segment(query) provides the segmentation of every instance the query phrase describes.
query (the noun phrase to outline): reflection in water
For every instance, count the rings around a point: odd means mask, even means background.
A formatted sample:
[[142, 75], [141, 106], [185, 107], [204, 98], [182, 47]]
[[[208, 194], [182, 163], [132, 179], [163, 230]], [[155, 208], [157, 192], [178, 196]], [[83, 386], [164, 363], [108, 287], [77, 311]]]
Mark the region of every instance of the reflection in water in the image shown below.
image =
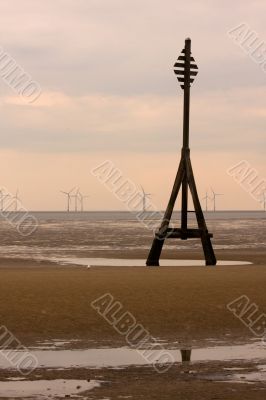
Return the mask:
[[[37, 358], [40, 368], [71, 368], [88, 367], [92, 368], [113, 367], [119, 367], [135, 365], [142, 365], [153, 364], [157, 355], [160, 361], [161, 350], [153, 350], [154, 357], [152, 357], [152, 361], [141, 355], [147, 350], [138, 350], [122, 347], [124, 348], [113, 348], [77, 350], [35, 350], [30, 352]], [[227, 346], [218, 346], [203, 348], [197, 348], [193, 349], [193, 362], [198, 361], [219, 361], [242, 360], [261, 360], [266, 359], [266, 347], [260, 342], [245, 345]], [[173, 357], [174, 362], [181, 362], [182, 359], [180, 350], [170, 350], [166, 349]], [[8, 361], [5, 357], [5, 349], [2, 353], [4, 357], [0, 357], [0, 368], [9, 369], [10, 365]], [[17, 352], [13, 351], [14, 357]], [[188, 352], [185, 356], [188, 357]]]
[[180, 350], [181, 354], [182, 363], [190, 362], [191, 358], [191, 354], [192, 350], [190, 349], [182, 349]]

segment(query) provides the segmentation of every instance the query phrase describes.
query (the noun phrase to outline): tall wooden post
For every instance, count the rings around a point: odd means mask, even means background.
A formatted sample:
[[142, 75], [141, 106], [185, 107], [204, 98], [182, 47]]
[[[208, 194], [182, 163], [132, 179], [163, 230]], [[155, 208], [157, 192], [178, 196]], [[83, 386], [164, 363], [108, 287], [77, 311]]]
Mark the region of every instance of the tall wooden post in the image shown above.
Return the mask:
[[[185, 40], [184, 58], [185, 56], [184, 65], [184, 94], [183, 117], [183, 151], [185, 152], [189, 150], [189, 129], [190, 107], [190, 81], [189, 83], [190, 75], [190, 63], [191, 43], [190, 39]], [[188, 189], [186, 172], [185, 170], [185, 175], [182, 184], [182, 196], [181, 219], [181, 229], [184, 234], [184, 237], [187, 229], [187, 213], [188, 193]]]
[[[185, 47], [174, 66], [174, 71], [181, 86], [184, 91], [183, 120], [183, 145], [181, 153], [181, 159], [172, 191], [165, 214], [158, 232], [156, 234], [146, 262], [147, 266], [159, 266], [159, 261], [165, 239], [178, 238], [182, 240], [186, 240], [190, 238], [200, 238], [202, 243], [206, 265], [216, 265], [216, 260], [211, 241], [212, 235], [208, 231], [198, 196], [194, 177], [190, 158], [189, 139], [190, 103], [190, 86], [198, 72], [198, 68], [193, 57], [191, 55], [191, 41], [189, 38], [185, 40]], [[181, 221], [181, 228], [169, 228], [169, 224], [171, 219], [175, 203], [181, 186], [182, 186]], [[188, 188], [190, 190], [192, 197], [198, 225], [198, 229], [188, 229]]]

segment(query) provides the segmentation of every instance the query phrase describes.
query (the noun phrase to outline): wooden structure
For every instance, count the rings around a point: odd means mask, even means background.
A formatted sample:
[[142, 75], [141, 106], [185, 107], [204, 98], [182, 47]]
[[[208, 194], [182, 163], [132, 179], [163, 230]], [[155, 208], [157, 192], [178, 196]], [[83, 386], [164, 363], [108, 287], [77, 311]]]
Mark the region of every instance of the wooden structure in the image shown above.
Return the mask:
[[[206, 224], [200, 203], [197, 191], [190, 158], [189, 139], [190, 95], [190, 86], [198, 72], [198, 68], [193, 57], [191, 55], [191, 41], [189, 38], [185, 40], [185, 47], [174, 66], [174, 71], [181, 86], [184, 91], [183, 128], [183, 146], [181, 154], [181, 159], [172, 191], [166, 211], [160, 227], [156, 234], [146, 262], [146, 266], [159, 266], [159, 260], [165, 239], [171, 239], [178, 238], [182, 240], [186, 240], [190, 238], [200, 238], [201, 240], [206, 262], [206, 265], [216, 265], [216, 260], [211, 241], [212, 234], [209, 233]], [[182, 186], [181, 228], [169, 228], [169, 224], [171, 219], [175, 203], [181, 186]], [[188, 189], [189, 188], [192, 196], [198, 227], [198, 229], [188, 229]]]

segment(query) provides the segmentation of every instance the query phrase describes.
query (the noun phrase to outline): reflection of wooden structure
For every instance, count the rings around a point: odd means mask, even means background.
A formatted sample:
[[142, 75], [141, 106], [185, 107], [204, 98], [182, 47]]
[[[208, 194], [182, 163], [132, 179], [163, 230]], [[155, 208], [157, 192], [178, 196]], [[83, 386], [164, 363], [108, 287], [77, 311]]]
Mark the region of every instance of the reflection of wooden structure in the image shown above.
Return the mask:
[[182, 363], [190, 362], [191, 360], [191, 354], [192, 350], [190, 349], [180, 349], [181, 355]]
[[[161, 253], [165, 239], [178, 238], [182, 240], [186, 240], [190, 238], [200, 238], [201, 240], [206, 262], [206, 265], [216, 265], [216, 258], [212, 246], [211, 239], [212, 235], [208, 231], [198, 196], [195, 182], [190, 158], [189, 139], [189, 122], [190, 100], [190, 86], [198, 72], [198, 68], [191, 54], [191, 39], [185, 39], [185, 47], [174, 66], [174, 71], [181, 86], [184, 91], [183, 137], [183, 146], [181, 155], [181, 159], [174, 184], [167, 208], [159, 230], [156, 234], [149, 254], [146, 263], [149, 266], [158, 266]], [[169, 228], [169, 224], [171, 219], [174, 207], [181, 185], [182, 187], [181, 228]], [[188, 187], [190, 190], [194, 205], [198, 225], [198, 229], [189, 229], [187, 220], [188, 208]]]

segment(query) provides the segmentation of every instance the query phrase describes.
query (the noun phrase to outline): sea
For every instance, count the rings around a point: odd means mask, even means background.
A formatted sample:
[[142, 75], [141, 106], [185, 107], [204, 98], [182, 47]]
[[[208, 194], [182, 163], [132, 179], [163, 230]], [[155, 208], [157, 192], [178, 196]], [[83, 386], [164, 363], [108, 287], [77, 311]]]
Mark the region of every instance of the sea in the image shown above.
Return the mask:
[[[109, 258], [116, 259], [145, 259], [151, 246], [152, 240], [164, 213], [153, 214], [148, 212], [106, 211], [65, 212], [57, 211], [34, 211], [26, 213], [20, 212], [0, 213], [0, 258], [5, 259], [33, 260], [38, 262], [47, 261], [58, 263], [71, 263], [74, 259], [77, 264], [84, 265], [84, 260]], [[257, 250], [266, 253], [266, 212], [262, 211], [208, 211], [204, 213], [209, 232], [213, 233], [213, 245], [216, 250], [247, 251]], [[164, 248], [167, 257], [172, 258], [181, 254], [184, 250], [193, 252], [201, 249], [201, 243], [197, 238], [184, 241], [176, 239], [170, 239], [165, 242]], [[172, 218], [172, 226], [178, 227], [180, 223], [180, 212], [174, 211]], [[189, 227], [197, 227], [195, 213], [189, 212]]]
[[[139, 219], [139, 216], [143, 214], [141, 210], [139, 212], [121, 211], [76, 211], [78, 212], [72, 211], [68, 212], [64, 211], [29, 211], [28, 213], [34, 216], [39, 220], [86, 220], [90, 221], [101, 220], [128, 220]], [[228, 210], [224, 211], [204, 211], [205, 220], [220, 219], [266, 219], [266, 212], [262, 210], [238, 210]], [[173, 219], [180, 219], [180, 211], [173, 211]], [[163, 215], [164, 211], [160, 211], [162, 212], [157, 212], [158, 220]], [[0, 220], [5, 218], [5, 213], [0, 214]], [[146, 211], [145, 214], [147, 217], [153, 213]], [[192, 217], [193, 212], [189, 213]], [[21, 214], [17, 213], [13, 212], [13, 214]]]

